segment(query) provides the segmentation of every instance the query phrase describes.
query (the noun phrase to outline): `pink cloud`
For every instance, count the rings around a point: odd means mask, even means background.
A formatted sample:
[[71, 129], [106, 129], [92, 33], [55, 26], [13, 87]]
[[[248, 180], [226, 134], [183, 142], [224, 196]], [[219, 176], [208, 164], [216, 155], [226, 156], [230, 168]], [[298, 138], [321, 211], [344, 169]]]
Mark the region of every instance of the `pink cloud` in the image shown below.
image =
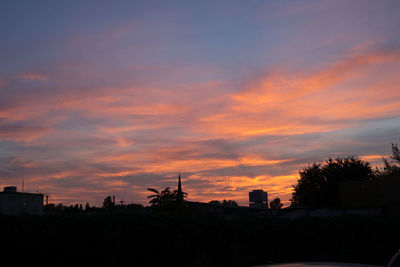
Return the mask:
[[46, 81], [47, 79], [48, 78], [44, 75], [39, 73], [29, 72], [21, 74], [18, 76], [20, 79], [32, 81]]
[[0, 79], [0, 88], [5, 87], [7, 84], [5, 80], [1, 78]]
[[[42, 190], [52, 192], [54, 200], [69, 202], [78, 201], [81, 194], [88, 191], [89, 201], [101, 202], [101, 198], [112, 191], [125, 196], [127, 201], [130, 194], [135, 194], [133, 201], [145, 202], [144, 192], [147, 185], [175, 185], [175, 177], [169, 176], [179, 170], [187, 172], [185, 188], [193, 200], [209, 201], [213, 199], [234, 198], [242, 204], [247, 204], [247, 191], [260, 187], [270, 192], [270, 197], [281, 197], [286, 203], [290, 197], [291, 185], [296, 182], [299, 163], [291, 163], [292, 157], [284, 157], [280, 154], [272, 155], [270, 147], [289, 150], [290, 140], [282, 146], [285, 136], [311, 134], [349, 128], [359, 124], [359, 120], [399, 115], [400, 94], [397, 87], [399, 79], [394, 67], [399, 67], [400, 53], [395, 50], [383, 50], [375, 52], [356, 52], [345, 58], [317, 70], [305, 69], [301, 72], [277, 71], [265, 76], [259, 77], [246, 84], [241, 90], [233, 93], [226, 81], [213, 81], [182, 84], [177, 88], [158, 86], [137, 86], [93, 88], [89, 90], [70, 89], [43, 95], [30, 94], [21, 98], [13, 105], [0, 111], [4, 127], [0, 138], [19, 142], [38, 139], [35, 145], [40, 145], [43, 151], [62, 151], [66, 161], [82, 160], [84, 164], [72, 165], [68, 170], [55, 160], [39, 160], [18, 166], [32, 171], [31, 177], [38, 183], [47, 184]], [[264, 136], [277, 136], [283, 139], [250, 146], [252, 139]], [[145, 174], [156, 174], [160, 176], [159, 181], [143, 181], [137, 185], [129, 179], [138, 179]], [[257, 169], [254, 174], [219, 174], [225, 170], [241, 170]], [[290, 166], [279, 174], [273, 174], [270, 168], [286, 164]], [[212, 143], [205, 146], [201, 142], [211, 140], [225, 140], [224, 144], [217, 146]], [[46, 78], [31, 73], [22, 79], [35, 80], [45, 80]], [[89, 189], [84, 188], [73, 179], [84, 179]], [[236, 152], [233, 144], [227, 142], [245, 142]], [[16, 127], [28, 122], [37, 126]], [[378, 74], [377, 70], [386, 70], [384, 75]], [[44, 171], [53, 167], [55, 171]], [[46, 133], [48, 138], [42, 138]]]
[[0, 140], [13, 140], [23, 142], [31, 142], [32, 140], [42, 136], [50, 130], [45, 127], [41, 126], [30, 126], [14, 124], [10, 124], [2, 123], [0, 121]]

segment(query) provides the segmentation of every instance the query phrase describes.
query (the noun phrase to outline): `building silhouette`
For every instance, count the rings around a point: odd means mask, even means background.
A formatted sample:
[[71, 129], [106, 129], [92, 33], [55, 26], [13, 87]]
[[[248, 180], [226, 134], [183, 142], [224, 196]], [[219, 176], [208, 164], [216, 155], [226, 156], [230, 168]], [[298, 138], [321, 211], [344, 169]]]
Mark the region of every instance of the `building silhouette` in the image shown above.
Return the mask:
[[0, 193], [0, 213], [2, 214], [17, 215], [25, 213], [32, 214], [43, 214], [43, 194], [37, 193], [32, 193], [18, 192], [17, 187], [13, 186], [4, 187], [4, 191]]
[[251, 192], [249, 192], [249, 206], [252, 208], [263, 208], [267, 209], [268, 207], [268, 193], [263, 191], [264, 190], [254, 190]]

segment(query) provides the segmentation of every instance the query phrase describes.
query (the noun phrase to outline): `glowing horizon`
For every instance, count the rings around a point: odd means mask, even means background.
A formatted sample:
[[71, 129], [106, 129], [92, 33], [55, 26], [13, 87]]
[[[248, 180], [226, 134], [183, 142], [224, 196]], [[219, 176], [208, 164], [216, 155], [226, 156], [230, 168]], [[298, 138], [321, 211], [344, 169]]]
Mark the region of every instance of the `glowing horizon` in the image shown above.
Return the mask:
[[177, 173], [181, 170], [183, 187], [190, 201], [233, 199], [244, 205], [248, 205], [248, 191], [263, 189], [269, 193], [269, 198], [280, 197], [286, 204], [290, 196], [292, 185], [296, 183], [299, 170], [316, 161], [323, 161], [329, 157], [355, 155], [376, 165], [381, 163], [381, 156], [390, 154], [390, 143], [400, 142], [400, 4], [396, 1], [369, 2], [365, 1], [291, 1], [245, 3], [241, 1], [202, 2], [160, 1], [118, 3], [62, 2], [43, 1], [39, 3], [26, 2], [2, 4], [0, 11], [0, 32], [3, 36], [0, 48], [0, 186], [29, 184], [31, 192], [37, 190], [50, 195], [50, 201], [100, 205], [106, 196], [113, 195], [127, 203], [148, 204], [146, 188], [177, 187]]

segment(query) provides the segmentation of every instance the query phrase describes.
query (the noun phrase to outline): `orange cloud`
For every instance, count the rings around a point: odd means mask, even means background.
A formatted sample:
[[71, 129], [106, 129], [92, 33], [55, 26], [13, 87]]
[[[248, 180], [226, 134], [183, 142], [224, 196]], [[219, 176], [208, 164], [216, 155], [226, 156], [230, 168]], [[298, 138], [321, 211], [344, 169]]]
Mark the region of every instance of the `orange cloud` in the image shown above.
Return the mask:
[[380, 160], [385, 157], [389, 157], [389, 155], [367, 155], [359, 157], [363, 160], [369, 161], [367, 160], [373, 160], [380, 159]]
[[[201, 127], [218, 135], [228, 135], [239, 136], [273, 134], [283, 135], [292, 134], [300, 134], [331, 131], [344, 128], [353, 125], [345, 120], [377, 118], [396, 114], [400, 114], [398, 107], [399, 103], [400, 92], [397, 87], [399, 79], [397, 74], [394, 70], [393, 65], [400, 67], [400, 52], [389, 50], [350, 56], [329, 66], [323, 70], [310, 74], [306, 72], [294, 74], [273, 73], [251, 84], [238, 93], [230, 95], [232, 101], [225, 109], [216, 114], [205, 116], [200, 119]], [[374, 74], [377, 70], [386, 69], [387, 73], [382, 78]], [[364, 85], [364, 81], [370, 79], [372, 74], [374, 78], [371, 84]]]
[[[12, 139], [18, 142], [39, 139], [34, 145], [40, 145], [41, 151], [52, 151], [56, 156], [84, 162], [65, 169], [44, 173], [43, 169], [64, 165], [52, 159], [19, 164], [21, 168], [38, 171], [31, 174], [31, 179], [47, 184], [44, 190], [54, 192], [56, 200], [72, 202], [86, 189], [73, 187], [64, 191], [60, 190], [69, 180], [84, 179], [92, 198], [100, 199], [110, 192], [128, 192], [142, 197], [146, 195], [145, 187], [153, 182], [158, 186], [175, 185], [176, 176], [170, 176], [180, 170], [187, 173], [185, 187], [192, 200], [207, 201], [215, 199], [234, 199], [246, 206], [250, 190], [261, 188], [269, 192], [271, 198], [280, 197], [286, 204], [290, 197], [292, 185], [296, 183], [298, 169], [304, 159], [300, 152], [314, 149], [322, 144], [309, 141], [292, 149], [289, 136], [326, 133], [359, 125], [365, 119], [399, 116], [400, 92], [397, 87], [400, 81], [396, 70], [400, 63], [400, 53], [395, 51], [382, 51], [361, 54], [358, 50], [357, 53], [319, 70], [305, 69], [301, 72], [276, 71], [246, 84], [241, 90], [234, 93], [226, 88], [228, 83], [218, 81], [195, 84], [183, 84], [180, 89], [163, 90], [159, 88], [132, 87], [100, 88], [89, 90], [66, 90], [58, 94], [41, 95], [22, 98], [13, 105], [0, 110], [0, 139]], [[129, 179], [137, 179], [142, 175], [156, 174], [158, 180], [141, 180], [141, 184], [136, 184]], [[40, 76], [28, 75], [24, 79], [41, 80]], [[366, 155], [364, 159], [375, 160], [376, 155]], [[26, 126], [35, 122], [42, 127]], [[52, 133], [46, 138], [39, 138], [48, 133]], [[57, 154], [61, 149], [65, 155]], [[281, 150], [290, 151], [286, 155]]]
[[[285, 205], [289, 205], [289, 198], [291, 197], [292, 189], [292, 185], [297, 181], [297, 174], [281, 176], [273, 176], [263, 175], [252, 178], [244, 176], [220, 177], [214, 177], [207, 179], [207, 177], [202, 178], [209, 183], [210, 179], [214, 183], [205, 189], [199, 190], [186, 185], [185, 189], [190, 195], [191, 199], [202, 201], [206, 201], [228, 199], [234, 199], [242, 205], [248, 205], [248, 192], [249, 192], [255, 189], [262, 189], [268, 192], [270, 200], [277, 197], [281, 198]], [[196, 175], [187, 178], [188, 181]]]

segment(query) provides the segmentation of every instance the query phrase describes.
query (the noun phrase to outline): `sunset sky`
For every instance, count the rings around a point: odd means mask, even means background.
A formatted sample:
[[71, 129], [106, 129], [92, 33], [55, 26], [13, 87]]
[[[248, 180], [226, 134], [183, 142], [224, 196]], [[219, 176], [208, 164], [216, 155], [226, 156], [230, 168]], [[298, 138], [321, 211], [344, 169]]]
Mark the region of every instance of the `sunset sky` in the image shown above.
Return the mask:
[[248, 192], [254, 189], [263, 189], [269, 193], [269, 198], [279, 197], [286, 202], [290, 199], [292, 185], [296, 183], [299, 170], [312, 163], [333, 156], [357, 155], [375, 165], [380, 164], [382, 155], [391, 155], [391, 142], [400, 143], [400, 1], [348, 1], [159, 1], [0, 1], [0, 186], [21, 185], [25, 180], [25, 191], [49, 193], [51, 202], [101, 204], [106, 195], [115, 195], [118, 200], [148, 205], [146, 188], [176, 187], [179, 170], [183, 178], [183, 188], [191, 201], [232, 199], [248, 206]]

